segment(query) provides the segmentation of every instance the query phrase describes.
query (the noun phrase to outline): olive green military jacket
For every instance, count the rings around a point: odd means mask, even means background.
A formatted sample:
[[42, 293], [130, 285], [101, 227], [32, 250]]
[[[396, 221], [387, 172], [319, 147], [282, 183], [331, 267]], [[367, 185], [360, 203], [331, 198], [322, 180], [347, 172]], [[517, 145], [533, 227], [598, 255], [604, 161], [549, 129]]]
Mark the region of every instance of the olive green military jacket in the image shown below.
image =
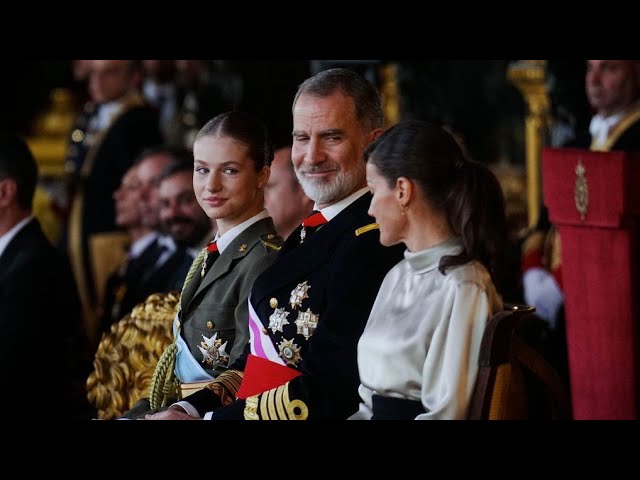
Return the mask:
[[193, 272], [192, 278], [187, 280], [183, 289], [179, 317], [181, 324], [181, 334], [194, 358], [207, 373], [215, 377], [223, 371], [240, 356], [249, 340], [248, 313], [248, 297], [256, 277], [274, 261], [283, 239], [277, 235], [271, 217], [267, 217], [251, 225], [236, 237], [202, 276], [202, 255], [197, 260], [198, 264]]

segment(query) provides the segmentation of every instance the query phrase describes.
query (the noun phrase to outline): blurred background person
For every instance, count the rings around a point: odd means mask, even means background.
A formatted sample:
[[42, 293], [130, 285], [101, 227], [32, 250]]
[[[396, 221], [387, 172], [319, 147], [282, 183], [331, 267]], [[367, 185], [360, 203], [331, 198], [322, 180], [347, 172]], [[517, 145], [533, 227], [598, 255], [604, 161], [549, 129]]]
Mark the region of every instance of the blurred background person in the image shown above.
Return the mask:
[[197, 254], [208, 242], [214, 238], [217, 230], [210, 219], [199, 204], [193, 189], [193, 161], [180, 161], [167, 166], [161, 174], [159, 189], [159, 214], [163, 231], [171, 237], [178, 246], [188, 249], [194, 258]]
[[291, 156], [291, 146], [276, 150], [271, 169], [271, 175], [265, 189], [265, 206], [272, 217], [277, 230], [283, 238], [287, 238], [313, 210], [313, 201], [306, 196], [295, 174]]
[[177, 96], [176, 71], [175, 60], [170, 60], [162, 59], [160, 60], [142, 60], [144, 76], [142, 84], [142, 93], [145, 99], [157, 109], [158, 114], [159, 126], [166, 143], [169, 139], [170, 131], [173, 120], [176, 115], [178, 101]]
[[[32, 203], [38, 176], [37, 165], [26, 143], [17, 136], [2, 134], [0, 138], [0, 329], [0, 376], [5, 386], [0, 402], [4, 406], [18, 407], [23, 411], [37, 412], [42, 406], [43, 394], [48, 406], [70, 408], [66, 413], [75, 414], [81, 406], [76, 402], [83, 397], [73, 388], [78, 375], [82, 373], [84, 365], [79, 303], [70, 269], [64, 258], [45, 237], [38, 221], [32, 214]], [[21, 397], [16, 404], [15, 394]]]
[[621, 150], [632, 151], [640, 150], [640, 60], [587, 60], [587, 69], [585, 77], [585, 88], [588, 101], [595, 113], [591, 119], [588, 132], [581, 132], [576, 141], [568, 146], [601, 151]]
[[[174, 163], [186, 161], [188, 153], [164, 147], [154, 147], [143, 152], [130, 173], [136, 179], [127, 190], [123, 188], [114, 198], [120, 209], [126, 208], [127, 204], [138, 212], [130, 212], [127, 217], [130, 221], [129, 228], [135, 223], [136, 238], [129, 248], [125, 259], [117, 270], [111, 274], [107, 282], [102, 310], [101, 331], [105, 331], [115, 322], [131, 311], [136, 304], [144, 301], [147, 296], [153, 293], [165, 293], [180, 289], [194, 257], [193, 253], [189, 251], [168, 234], [160, 219], [160, 197], [159, 193], [163, 171]], [[204, 226], [201, 230], [206, 233]]]
[[92, 101], [85, 106], [85, 110], [78, 118], [70, 139], [65, 167], [69, 184], [69, 224], [63, 240], [66, 244], [83, 308], [86, 327], [90, 335], [95, 330], [99, 297], [94, 270], [94, 258], [100, 255], [92, 245], [100, 235], [116, 231], [114, 203], [112, 197], [124, 174], [142, 149], [161, 141], [156, 112], [144, 100], [137, 90], [141, 80], [140, 68], [136, 62], [128, 60], [92, 60], [88, 87]]

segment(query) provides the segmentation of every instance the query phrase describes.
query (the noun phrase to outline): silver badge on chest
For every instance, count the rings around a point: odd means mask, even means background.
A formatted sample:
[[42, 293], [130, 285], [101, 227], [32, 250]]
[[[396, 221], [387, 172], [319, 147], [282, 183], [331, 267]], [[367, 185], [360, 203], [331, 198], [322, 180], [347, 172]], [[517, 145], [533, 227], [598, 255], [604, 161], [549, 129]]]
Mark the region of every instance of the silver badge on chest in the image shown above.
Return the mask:
[[290, 295], [290, 299], [289, 303], [290, 303], [292, 309], [296, 309], [298, 307], [302, 305], [302, 300], [309, 297], [307, 292], [312, 287], [307, 284], [307, 280], [302, 283], [297, 285], [292, 291]]
[[308, 308], [306, 312], [299, 312], [298, 317], [295, 322], [297, 329], [297, 334], [300, 334], [304, 336], [307, 341], [311, 337], [316, 329], [318, 324], [319, 318], [319, 314], [315, 314]]
[[284, 310], [284, 308], [276, 308], [273, 314], [269, 318], [269, 324], [268, 328], [270, 328], [274, 334], [279, 331], [282, 332], [283, 330], [283, 326], [289, 324], [287, 317], [291, 313]]

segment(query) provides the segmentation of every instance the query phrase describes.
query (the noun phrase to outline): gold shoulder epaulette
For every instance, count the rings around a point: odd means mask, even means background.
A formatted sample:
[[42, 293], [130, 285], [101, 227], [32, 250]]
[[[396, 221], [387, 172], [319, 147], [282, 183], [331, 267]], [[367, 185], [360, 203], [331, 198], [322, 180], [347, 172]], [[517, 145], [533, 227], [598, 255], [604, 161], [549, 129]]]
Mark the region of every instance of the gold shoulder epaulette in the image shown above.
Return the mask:
[[260, 240], [267, 250], [272, 250], [279, 251], [281, 247], [284, 242], [284, 239], [278, 235], [272, 234], [265, 234], [260, 236]]
[[362, 234], [372, 230], [379, 229], [379, 225], [376, 223], [373, 223], [366, 225], [355, 230], [355, 235], [358, 236]]

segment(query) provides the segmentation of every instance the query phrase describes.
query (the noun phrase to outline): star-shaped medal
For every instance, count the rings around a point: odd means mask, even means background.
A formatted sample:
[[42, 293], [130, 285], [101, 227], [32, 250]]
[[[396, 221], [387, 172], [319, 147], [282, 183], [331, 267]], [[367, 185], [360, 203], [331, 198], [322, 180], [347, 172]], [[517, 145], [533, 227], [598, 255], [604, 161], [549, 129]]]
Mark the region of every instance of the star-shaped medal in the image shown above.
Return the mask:
[[226, 351], [227, 342], [222, 343], [222, 339], [217, 339], [217, 331], [210, 339], [203, 335], [204, 342], [203, 340], [197, 348], [203, 353], [203, 359], [201, 362], [214, 368], [220, 366], [227, 366], [229, 361], [229, 355]]
[[270, 328], [274, 335], [278, 331], [283, 332], [283, 326], [289, 324], [287, 317], [290, 312], [284, 310], [284, 308], [276, 308], [273, 314], [269, 318], [269, 324], [268, 328]]
[[293, 339], [289, 340], [283, 339], [278, 346], [279, 350], [279, 356], [289, 365], [296, 366], [296, 364], [302, 360], [300, 353], [300, 347], [293, 343]]
[[292, 291], [290, 295], [290, 304], [292, 309], [296, 309], [298, 307], [302, 305], [302, 299], [309, 298], [307, 291], [312, 287], [307, 284], [307, 280], [302, 283], [297, 285]]

